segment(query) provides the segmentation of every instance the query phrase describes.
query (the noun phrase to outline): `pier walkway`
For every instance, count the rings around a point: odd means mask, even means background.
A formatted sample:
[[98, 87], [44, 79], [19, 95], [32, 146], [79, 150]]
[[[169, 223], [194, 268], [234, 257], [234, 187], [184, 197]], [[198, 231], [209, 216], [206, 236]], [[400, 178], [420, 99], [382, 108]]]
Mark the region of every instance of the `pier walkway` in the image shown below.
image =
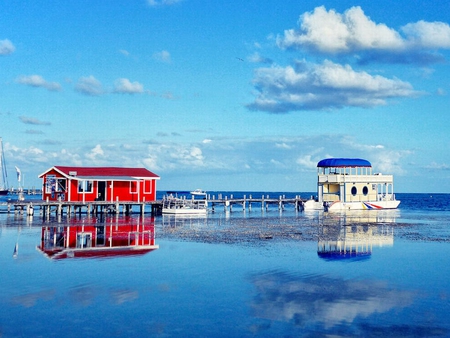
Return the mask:
[[[50, 216], [53, 212], [55, 215], [88, 214], [97, 214], [101, 213], [124, 214], [136, 213], [138, 208], [141, 214], [150, 213], [154, 215], [160, 214], [162, 209], [162, 200], [146, 202], [128, 201], [106, 201], [84, 202], [76, 201], [72, 202], [62, 201], [46, 201], [35, 199], [25, 199], [23, 200], [11, 200], [0, 203], [0, 212], [15, 213], [30, 215], [40, 214]], [[268, 210], [269, 206], [275, 206], [281, 211], [285, 210], [286, 205], [292, 205], [295, 210], [299, 211], [303, 210], [303, 205], [306, 200], [298, 196], [291, 198], [287, 198], [283, 195], [276, 197], [269, 197], [269, 195], [264, 195], [256, 198], [251, 195], [238, 198], [234, 198], [233, 195], [227, 196], [220, 194], [218, 196], [210, 195], [206, 197], [208, 208], [213, 213], [218, 207], [231, 212], [235, 207], [245, 210], [252, 210], [253, 206], [259, 207], [263, 210]]]

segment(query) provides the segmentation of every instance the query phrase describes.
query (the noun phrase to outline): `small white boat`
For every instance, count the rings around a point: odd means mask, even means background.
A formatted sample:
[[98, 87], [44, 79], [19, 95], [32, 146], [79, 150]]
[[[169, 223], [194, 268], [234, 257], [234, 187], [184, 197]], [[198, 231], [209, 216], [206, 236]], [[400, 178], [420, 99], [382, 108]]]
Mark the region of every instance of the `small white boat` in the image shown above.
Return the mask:
[[373, 174], [371, 165], [369, 161], [361, 159], [343, 158], [330, 158], [322, 160], [317, 164], [318, 172], [317, 197], [309, 200], [304, 203], [304, 210], [324, 210], [329, 211], [352, 210], [385, 209], [396, 209], [400, 203], [395, 197], [393, 189], [393, 175], [384, 175], [379, 173]]
[[191, 195], [196, 196], [206, 196], [207, 193], [201, 189], [197, 189], [195, 190], [190, 192]]
[[195, 198], [189, 199], [172, 196], [174, 195], [164, 196], [162, 203], [162, 214], [180, 214], [184, 215], [203, 214], [207, 213], [207, 199], [193, 199]]

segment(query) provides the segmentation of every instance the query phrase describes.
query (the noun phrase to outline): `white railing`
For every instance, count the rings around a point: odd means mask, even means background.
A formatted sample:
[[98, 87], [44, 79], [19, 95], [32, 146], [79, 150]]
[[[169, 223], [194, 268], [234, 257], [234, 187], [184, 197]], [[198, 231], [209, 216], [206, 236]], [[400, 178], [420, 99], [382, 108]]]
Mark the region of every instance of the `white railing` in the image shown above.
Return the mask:
[[393, 183], [393, 175], [338, 175], [331, 174], [329, 175], [319, 175], [319, 180], [318, 178], [319, 183], [345, 183], [349, 182], [356, 183], [364, 183], [362, 182], [371, 183]]

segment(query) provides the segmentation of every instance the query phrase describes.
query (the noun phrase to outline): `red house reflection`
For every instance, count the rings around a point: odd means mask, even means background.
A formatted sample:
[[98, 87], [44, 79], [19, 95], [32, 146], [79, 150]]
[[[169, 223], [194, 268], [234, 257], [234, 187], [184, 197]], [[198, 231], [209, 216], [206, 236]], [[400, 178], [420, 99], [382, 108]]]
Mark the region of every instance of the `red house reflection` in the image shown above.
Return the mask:
[[77, 258], [91, 258], [142, 255], [159, 248], [155, 243], [155, 235], [154, 220], [152, 216], [150, 220], [146, 220], [145, 225], [140, 222], [128, 222], [123, 218], [112, 218], [101, 223], [91, 222], [86, 222], [82, 220], [74, 221], [67, 225], [61, 226], [43, 226], [41, 232], [41, 244], [36, 248], [52, 259]]

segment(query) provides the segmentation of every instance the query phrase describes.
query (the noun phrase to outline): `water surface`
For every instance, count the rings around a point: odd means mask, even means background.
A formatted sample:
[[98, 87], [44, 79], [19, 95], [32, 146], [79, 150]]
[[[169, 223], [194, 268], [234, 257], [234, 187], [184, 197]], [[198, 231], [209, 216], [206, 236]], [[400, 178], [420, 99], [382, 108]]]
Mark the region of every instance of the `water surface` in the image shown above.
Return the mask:
[[[289, 206], [282, 213], [275, 207], [265, 212], [255, 207], [251, 212], [235, 209], [231, 212], [218, 210], [204, 218], [155, 217], [134, 215], [130, 217], [110, 215], [98, 218], [83, 216], [42, 219], [38, 214], [32, 218], [18, 214], [0, 213], [0, 231], [1, 293], [0, 336], [5, 337], [37, 336], [48, 337], [110, 336], [115, 337], [198, 337], [258, 337], [377, 336], [450, 337], [450, 271], [449, 245], [450, 195], [399, 194], [402, 203], [399, 210], [337, 214], [296, 212]], [[149, 244], [152, 237], [159, 248], [141, 252], [131, 251]], [[62, 248], [64, 234], [80, 247]], [[90, 233], [104, 235], [97, 238]]]

